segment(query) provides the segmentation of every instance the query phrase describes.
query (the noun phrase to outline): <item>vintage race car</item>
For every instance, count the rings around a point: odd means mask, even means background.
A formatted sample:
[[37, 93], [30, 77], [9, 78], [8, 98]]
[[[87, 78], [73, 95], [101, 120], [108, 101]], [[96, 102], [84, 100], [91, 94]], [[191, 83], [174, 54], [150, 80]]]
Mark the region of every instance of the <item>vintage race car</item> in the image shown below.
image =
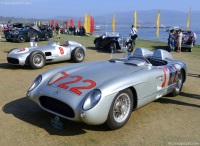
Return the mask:
[[112, 129], [117, 129], [125, 125], [134, 109], [137, 109], [167, 94], [174, 96], [178, 95], [181, 91], [183, 83], [186, 81], [187, 73], [187, 67], [185, 63], [181, 61], [175, 60], [172, 57], [167, 51], [159, 49], [153, 52], [150, 51], [144, 48], [137, 48], [132, 55], [122, 58], [111, 59], [107, 61], [88, 62], [77, 64], [63, 66], [45, 72], [39, 75], [34, 81], [27, 92], [27, 97], [38, 104], [42, 109], [58, 116], [69, 120], [83, 122], [93, 125], [97, 125], [105, 123]]
[[10, 51], [7, 56], [7, 62], [16, 65], [30, 65], [32, 68], [37, 69], [41, 68], [47, 63], [59, 62], [61, 61], [70, 60], [70, 59], [74, 61], [75, 62], [82, 62], [84, 59], [86, 52], [86, 48], [80, 44], [76, 42], [72, 41], [66, 41], [66, 43], [62, 45], [61, 46], [58, 42], [52, 41], [50, 41], [44, 46], [31, 47], [23, 48], [15, 48]]
[[[30, 37], [28, 35], [28, 31], [29, 33], [30, 26], [26, 25], [25, 25], [21, 28], [16, 28], [9, 30], [5, 32], [5, 37], [7, 41], [11, 41], [23, 43], [29, 41], [30, 41]], [[49, 41], [49, 39], [53, 37], [53, 32], [51, 28], [49, 26], [45, 25], [42, 25], [38, 27], [39, 29], [39, 31], [36, 31], [36, 32], [38, 36], [38, 41], [42, 40], [45, 41]]]
[[128, 52], [132, 52], [134, 47], [133, 41], [129, 38], [121, 36], [118, 32], [107, 32], [102, 35], [94, 39], [94, 43], [96, 48], [98, 49], [99, 48], [107, 49], [111, 51], [114, 50], [125, 50], [123, 49], [130, 51]]
[[[189, 52], [192, 52], [192, 50], [196, 43], [196, 37], [197, 37], [195, 33], [191, 30], [182, 30], [182, 34], [183, 34], [181, 47], [183, 48], [187, 48]], [[180, 29], [176, 29], [175, 31], [175, 45], [177, 46], [176, 44], [178, 44], [178, 30]]]

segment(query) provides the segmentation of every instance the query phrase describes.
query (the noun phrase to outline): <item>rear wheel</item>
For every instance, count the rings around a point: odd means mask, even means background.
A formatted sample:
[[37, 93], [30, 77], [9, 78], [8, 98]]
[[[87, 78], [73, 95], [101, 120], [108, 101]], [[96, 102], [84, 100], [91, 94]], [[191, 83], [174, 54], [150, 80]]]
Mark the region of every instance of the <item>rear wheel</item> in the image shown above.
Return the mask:
[[115, 97], [111, 105], [108, 116], [106, 123], [110, 129], [114, 129], [112, 130], [118, 129], [125, 125], [130, 117], [133, 107], [133, 95], [130, 89], [126, 89], [121, 91], [115, 96]]
[[25, 36], [21, 35], [18, 37], [18, 42], [23, 43], [26, 41]]
[[112, 52], [112, 50], [116, 50], [116, 43], [115, 42], [111, 42], [109, 46], [110, 51]]
[[39, 69], [43, 67], [46, 63], [46, 61], [44, 53], [40, 51], [35, 51], [31, 53], [29, 57], [29, 61], [30, 65], [33, 69]]
[[50, 37], [49, 35], [46, 35], [45, 38], [46, 41], [49, 41]]
[[183, 71], [179, 71], [181, 72], [178, 72], [177, 77], [176, 84], [174, 89], [171, 93], [172, 96], [177, 96], [181, 91], [183, 83], [184, 76], [183, 75]]
[[77, 63], [82, 62], [84, 60], [85, 54], [84, 50], [81, 48], [77, 48], [75, 49], [74, 49], [71, 55], [72, 55], [72, 59]]

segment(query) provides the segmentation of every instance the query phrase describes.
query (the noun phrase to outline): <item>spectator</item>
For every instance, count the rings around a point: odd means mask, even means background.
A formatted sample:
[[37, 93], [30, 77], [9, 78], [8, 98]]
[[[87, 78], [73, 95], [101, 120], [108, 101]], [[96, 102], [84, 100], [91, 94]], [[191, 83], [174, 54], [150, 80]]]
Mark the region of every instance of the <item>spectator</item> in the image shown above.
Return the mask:
[[170, 30], [168, 41], [168, 50], [169, 52], [174, 51], [174, 37], [175, 39], [174, 34], [174, 30], [172, 30], [174, 29]]
[[30, 27], [30, 30], [28, 32], [28, 37], [30, 37], [30, 46], [32, 47], [33, 46], [37, 46], [38, 36], [37, 31], [36, 33], [36, 29], [35, 31], [34, 29]]
[[131, 38], [133, 42], [133, 46], [135, 46], [136, 42], [135, 44], [135, 41], [138, 36], [137, 33], [139, 32], [137, 30], [134, 26], [133, 24], [131, 30], [130, 36], [131, 34]]
[[196, 43], [197, 36], [196, 33], [194, 33], [194, 46]]
[[178, 33], [177, 46], [177, 51], [178, 53], [181, 52], [182, 37], [183, 35], [182, 34], [182, 30], [180, 29], [179, 28]]
[[53, 25], [49, 28], [51, 28], [53, 35], [54, 38], [54, 26]]
[[57, 24], [55, 28], [56, 30], [56, 37], [59, 38], [60, 38], [60, 28], [58, 24]]

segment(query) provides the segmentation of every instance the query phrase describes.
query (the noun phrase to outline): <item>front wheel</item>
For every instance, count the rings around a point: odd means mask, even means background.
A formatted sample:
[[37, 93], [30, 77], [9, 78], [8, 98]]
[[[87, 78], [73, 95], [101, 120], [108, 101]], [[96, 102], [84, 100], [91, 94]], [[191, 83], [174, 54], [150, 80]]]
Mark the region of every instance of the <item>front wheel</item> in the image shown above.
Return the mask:
[[99, 48], [99, 44], [97, 40], [95, 43], [95, 47], [98, 49]]
[[43, 67], [46, 63], [46, 61], [44, 53], [40, 51], [35, 51], [31, 53], [29, 57], [29, 61], [30, 65], [33, 69], [39, 69]]
[[115, 97], [111, 105], [108, 116], [106, 123], [110, 129], [114, 129], [112, 130], [118, 129], [125, 125], [130, 117], [133, 107], [133, 95], [130, 89], [126, 89], [121, 91], [115, 96]]
[[74, 49], [71, 55], [72, 55], [72, 59], [77, 63], [82, 62], [84, 60], [85, 54], [84, 50], [81, 48], [77, 48], [75, 49]]

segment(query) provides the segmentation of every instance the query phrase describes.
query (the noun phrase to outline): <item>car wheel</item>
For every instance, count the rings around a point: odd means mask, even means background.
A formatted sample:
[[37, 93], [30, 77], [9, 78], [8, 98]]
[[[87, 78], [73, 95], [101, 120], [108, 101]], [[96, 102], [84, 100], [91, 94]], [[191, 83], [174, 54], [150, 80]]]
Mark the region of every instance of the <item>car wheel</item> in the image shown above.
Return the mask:
[[106, 123], [109, 128], [114, 130], [117, 129], [118, 129], [125, 125], [130, 117], [133, 107], [133, 95], [130, 89], [126, 89], [121, 91], [115, 96], [115, 97], [111, 105], [108, 116]]
[[49, 35], [46, 35], [45, 38], [46, 41], [49, 41], [50, 38]]
[[131, 45], [129, 42], [128, 46], [128, 50], [126, 51], [131, 52], [132, 52], [134, 47], [132, 43]]
[[189, 47], [188, 52], [192, 52], [192, 48], [190, 48]]
[[30, 65], [33, 69], [39, 69], [43, 67], [46, 63], [46, 61], [44, 53], [40, 51], [35, 51], [31, 53], [29, 57], [29, 61]]
[[112, 50], [116, 50], [116, 43], [112, 42], [111, 42], [109, 46], [110, 51], [112, 52]]
[[74, 49], [71, 55], [72, 55], [73, 62], [74, 61], [77, 63], [82, 62], [84, 60], [85, 54], [84, 50], [81, 48], [77, 48], [75, 49]]
[[183, 75], [183, 71], [180, 71], [179, 73], [178, 71], [176, 84], [174, 89], [171, 93], [172, 96], [177, 96], [181, 91], [183, 84], [183, 77], [184, 79]]
[[95, 46], [98, 50], [99, 46], [99, 42], [97, 41], [95, 41]]
[[25, 42], [25, 36], [21, 35], [18, 37], [18, 42], [23, 43]]

